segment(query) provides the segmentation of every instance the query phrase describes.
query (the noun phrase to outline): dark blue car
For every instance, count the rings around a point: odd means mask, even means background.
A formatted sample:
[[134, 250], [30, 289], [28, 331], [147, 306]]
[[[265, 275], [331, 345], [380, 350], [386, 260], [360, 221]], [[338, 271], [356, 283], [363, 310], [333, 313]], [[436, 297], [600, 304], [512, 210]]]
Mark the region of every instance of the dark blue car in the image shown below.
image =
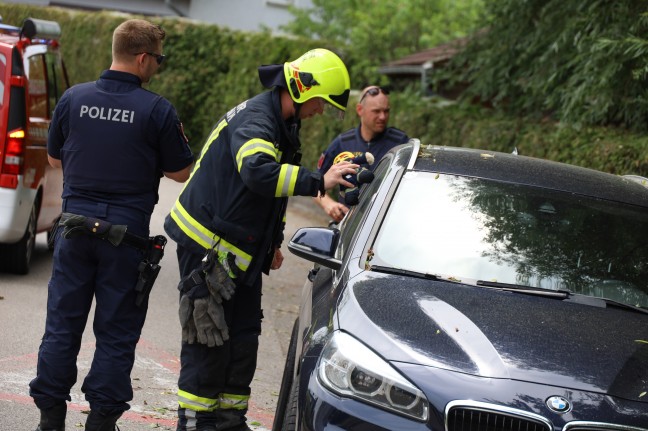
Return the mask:
[[404, 430], [469, 431], [648, 431], [648, 180], [632, 176], [618, 176], [524, 156], [461, 148], [421, 146], [416, 139], [391, 151], [375, 169], [375, 181], [363, 187], [359, 203], [338, 226], [300, 229], [288, 244], [292, 253], [315, 263], [304, 288], [300, 313], [292, 333], [273, 431]]

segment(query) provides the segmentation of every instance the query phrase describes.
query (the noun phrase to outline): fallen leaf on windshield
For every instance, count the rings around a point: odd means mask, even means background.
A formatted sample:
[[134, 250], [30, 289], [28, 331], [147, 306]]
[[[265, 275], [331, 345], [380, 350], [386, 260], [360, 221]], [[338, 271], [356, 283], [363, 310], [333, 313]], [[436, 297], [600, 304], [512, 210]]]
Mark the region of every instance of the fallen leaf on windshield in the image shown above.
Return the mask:
[[639, 343], [648, 344], [648, 341], [644, 340], [635, 340], [635, 342]]

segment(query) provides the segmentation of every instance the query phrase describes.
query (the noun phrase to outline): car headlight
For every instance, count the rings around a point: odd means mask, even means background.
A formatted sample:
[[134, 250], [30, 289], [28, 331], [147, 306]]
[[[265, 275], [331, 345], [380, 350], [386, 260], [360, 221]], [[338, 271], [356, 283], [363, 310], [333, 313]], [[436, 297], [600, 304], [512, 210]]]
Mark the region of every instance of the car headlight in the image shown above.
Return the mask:
[[427, 421], [429, 407], [428, 402], [424, 394], [404, 377], [388, 363], [363, 344], [348, 334], [340, 332], [336, 332], [325, 346], [318, 364], [318, 376], [323, 385], [334, 392], [343, 396], [352, 397], [391, 411], [422, 421]]

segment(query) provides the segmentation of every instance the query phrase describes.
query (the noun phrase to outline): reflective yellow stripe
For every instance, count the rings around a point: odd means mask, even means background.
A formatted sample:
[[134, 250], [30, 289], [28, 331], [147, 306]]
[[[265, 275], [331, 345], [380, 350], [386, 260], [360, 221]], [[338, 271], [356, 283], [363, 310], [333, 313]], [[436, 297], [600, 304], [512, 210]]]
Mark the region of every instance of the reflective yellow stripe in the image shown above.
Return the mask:
[[223, 410], [229, 409], [240, 410], [244, 410], [248, 408], [248, 401], [251, 396], [243, 395], [231, 394], [221, 393], [219, 397], [219, 408]]
[[200, 156], [191, 172], [189, 180], [186, 181], [183, 186], [183, 191], [186, 186], [190, 183], [191, 178], [194, 174], [199, 168], [201, 163], [202, 158], [208, 149], [211, 145], [218, 137], [223, 128], [229, 124], [223, 119], [218, 125], [211, 133], [201, 151]]
[[240, 172], [243, 161], [244, 158], [249, 156], [260, 152], [265, 153], [273, 157], [274, 161], [278, 161], [278, 153], [273, 144], [267, 141], [259, 139], [252, 139], [241, 146], [237, 154], [236, 159], [239, 173]]
[[285, 197], [294, 195], [294, 190], [296, 182], [298, 177], [299, 168], [300, 167], [288, 164], [282, 164], [279, 176], [275, 193], [275, 197]]
[[219, 399], [214, 399], [199, 397], [182, 390], [178, 390], [178, 403], [181, 408], [183, 408], [195, 411], [213, 411], [219, 408]]
[[220, 132], [224, 127], [228, 125], [227, 121], [223, 119], [218, 125], [211, 133], [207, 140], [207, 143], [201, 151], [201, 158], [204, 153], [205, 153], [206, 149], [210, 146], [213, 141], [218, 138]]
[[236, 265], [243, 271], [247, 270], [251, 262], [252, 256], [217, 235], [202, 225], [189, 214], [184, 208], [178, 199], [171, 211], [170, 215], [179, 227], [186, 235], [206, 249], [213, 247], [217, 242], [216, 250], [219, 251], [231, 252], [236, 257]]

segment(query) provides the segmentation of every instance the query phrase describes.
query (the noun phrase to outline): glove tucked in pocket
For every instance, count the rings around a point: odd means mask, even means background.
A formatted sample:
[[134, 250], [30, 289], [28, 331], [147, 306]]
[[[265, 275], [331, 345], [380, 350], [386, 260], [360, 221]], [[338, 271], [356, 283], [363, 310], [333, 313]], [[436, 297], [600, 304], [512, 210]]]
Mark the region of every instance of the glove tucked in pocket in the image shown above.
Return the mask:
[[178, 287], [182, 293], [179, 306], [179, 316], [182, 329], [182, 342], [190, 344], [198, 343], [205, 344], [210, 347], [220, 346], [229, 339], [229, 335], [222, 304], [223, 299], [219, 293], [208, 288], [202, 269], [196, 269], [187, 277], [181, 281]]
[[186, 294], [181, 296], [179, 307], [179, 315], [182, 332], [182, 343], [194, 344], [197, 340], [197, 332], [193, 318], [194, 306], [194, 301]]
[[193, 320], [195, 324], [198, 343], [205, 344], [209, 347], [220, 346], [229, 339], [228, 329], [225, 320], [222, 304], [215, 299], [212, 295], [204, 298], [198, 298], [194, 300]]
[[235, 292], [235, 283], [230, 277], [228, 273], [218, 260], [218, 254], [213, 248], [208, 251], [202, 261], [202, 266], [205, 276], [205, 281], [210, 292], [210, 294], [214, 294], [226, 300], [230, 300]]

